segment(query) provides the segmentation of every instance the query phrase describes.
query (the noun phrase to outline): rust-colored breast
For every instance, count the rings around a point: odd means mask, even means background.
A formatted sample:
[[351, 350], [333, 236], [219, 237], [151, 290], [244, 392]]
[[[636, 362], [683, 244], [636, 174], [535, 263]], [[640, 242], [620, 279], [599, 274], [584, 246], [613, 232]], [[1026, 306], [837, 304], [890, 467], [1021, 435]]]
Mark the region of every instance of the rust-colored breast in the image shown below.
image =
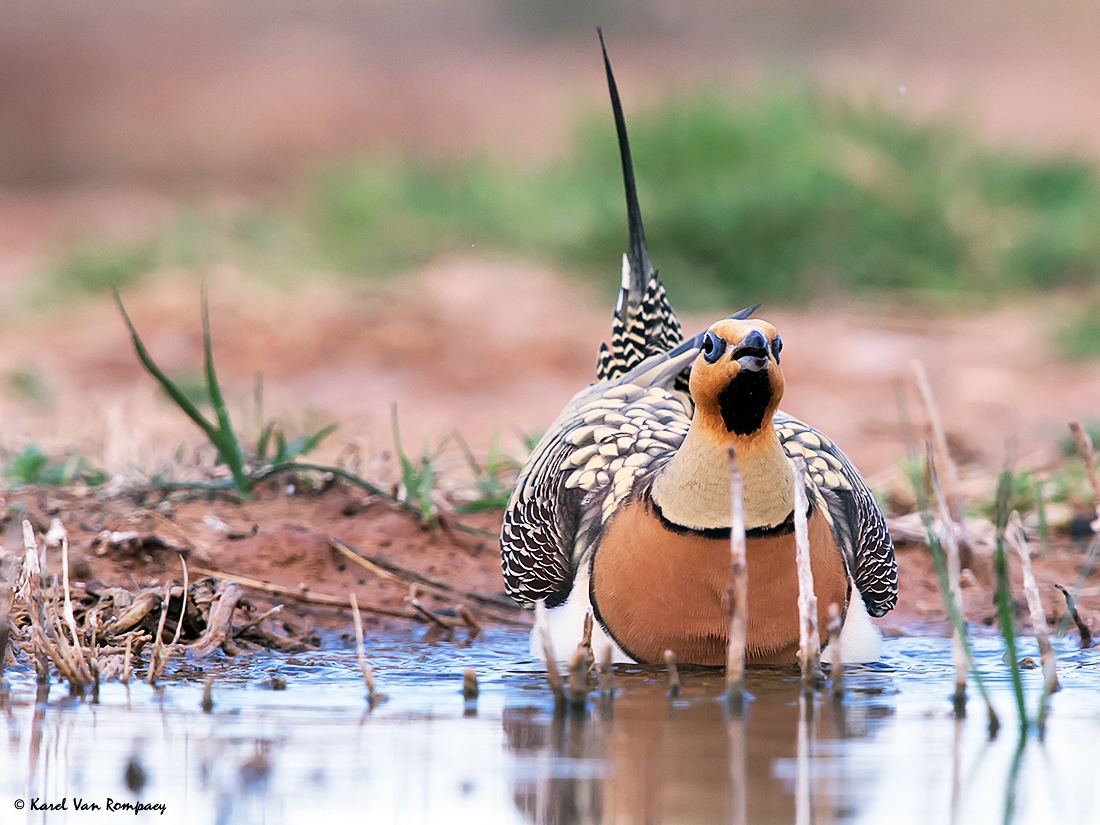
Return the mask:
[[[640, 662], [660, 663], [665, 650], [672, 649], [679, 662], [715, 666], [725, 665], [728, 639], [728, 617], [726, 595], [730, 573], [730, 540], [668, 529], [645, 501], [634, 501], [619, 510], [608, 526], [592, 560], [591, 596], [598, 618], [625, 651]], [[748, 593], [748, 623], [747, 658], [749, 663], [784, 663], [796, 661], [798, 644], [797, 576], [793, 533], [747, 540]], [[825, 518], [815, 510], [808, 524], [822, 644], [826, 638], [827, 609], [830, 602], [844, 606], [848, 587], [841, 556]]]

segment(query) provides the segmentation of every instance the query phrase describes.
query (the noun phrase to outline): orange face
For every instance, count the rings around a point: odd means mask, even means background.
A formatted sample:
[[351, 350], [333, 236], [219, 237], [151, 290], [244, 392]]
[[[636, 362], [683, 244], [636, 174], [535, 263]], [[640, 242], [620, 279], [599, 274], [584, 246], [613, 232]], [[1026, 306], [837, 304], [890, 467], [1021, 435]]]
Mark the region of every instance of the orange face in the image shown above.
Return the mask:
[[778, 361], [782, 342], [775, 328], [763, 320], [726, 320], [713, 324], [705, 335], [702, 351], [692, 365], [689, 388], [696, 405], [696, 419], [717, 436], [752, 438], [774, 414], [784, 393], [784, 378]]

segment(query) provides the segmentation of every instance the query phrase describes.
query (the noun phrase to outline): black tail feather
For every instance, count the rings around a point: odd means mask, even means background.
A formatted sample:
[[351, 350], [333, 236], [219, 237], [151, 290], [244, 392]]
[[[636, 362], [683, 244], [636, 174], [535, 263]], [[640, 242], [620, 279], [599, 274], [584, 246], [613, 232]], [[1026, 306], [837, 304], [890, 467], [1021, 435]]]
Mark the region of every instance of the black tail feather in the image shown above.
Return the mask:
[[597, 365], [597, 378], [603, 380], [624, 374], [650, 355], [668, 350], [682, 340], [681, 327], [649, 257], [641, 216], [623, 110], [601, 30], [598, 30], [616, 127], [623, 173], [628, 215], [629, 245], [625, 259], [622, 285], [613, 321], [611, 343], [601, 345]]
[[647, 284], [655, 275], [648, 252], [638, 199], [632, 160], [621, 101], [601, 29], [597, 29], [599, 37], [613, 111], [622, 166], [627, 207], [629, 232], [629, 248], [628, 257], [631, 273], [631, 281], [628, 299], [632, 307], [638, 307]]

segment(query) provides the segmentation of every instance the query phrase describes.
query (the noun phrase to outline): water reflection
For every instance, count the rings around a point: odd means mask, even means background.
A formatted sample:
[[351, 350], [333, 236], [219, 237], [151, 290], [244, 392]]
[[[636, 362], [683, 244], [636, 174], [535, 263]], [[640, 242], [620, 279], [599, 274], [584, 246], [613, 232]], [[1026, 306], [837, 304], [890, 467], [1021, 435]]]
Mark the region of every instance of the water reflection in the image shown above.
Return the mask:
[[[852, 692], [843, 706], [820, 699], [811, 706], [802, 701], [796, 677], [766, 670], [748, 676], [748, 688], [753, 697], [743, 717], [729, 715], [721, 698], [723, 685], [718, 674], [689, 673], [681, 698], [670, 702], [664, 682], [648, 674], [617, 675], [620, 694], [612, 707], [596, 703], [587, 715], [572, 712], [548, 713], [544, 708], [526, 707], [505, 709], [502, 721], [509, 749], [516, 755], [515, 803], [527, 821], [543, 825], [574, 823], [692, 821], [745, 823], [804, 822], [828, 823], [848, 817], [842, 773], [814, 776], [812, 756], [816, 755], [818, 741], [869, 736], [877, 722], [891, 716], [890, 693], [876, 686], [870, 694]], [[794, 764], [795, 776], [775, 768]]]
[[[1008, 726], [990, 743], [982, 712], [956, 722], [948, 699], [953, 685], [949, 644], [942, 640], [901, 640], [888, 647], [887, 666], [852, 670], [842, 706], [824, 697], [802, 704], [794, 671], [751, 671], [746, 682], [752, 700], [741, 718], [727, 713], [720, 674], [686, 670], [682, 696], [670, 701], [662, 673], [620, 668], [613, 707], [596, 700], [585, 714], [556, 714], [537, 667], [520, 662], [525, 641], [506, 637], [477, 648], [397, 643], [376, 653], [390, 701], [367, 711], [354, 660], [339, 654], [299, 665], [286, 658], [227, 663], [217, 676], [214, 713], [202, 713], [202, 682], [175, 682], [159, 693], [143, 685], [104, 685], [99, 705], [64, 696], [64, 689], [37, 696], [33, 674], [8, 671], [14, 687], [4, 711], [9, 735], [0, 742], [0, 822], [83, 822], [86, 818], [25, 811], [13, 817], [13, 800], [106, 799], [167, 805], [166, 823], [289, 823], [360, 818], [377, 822], [607, 823], [724, 822], [758, 825], [777, 823], [1092, 823], [1100, 825], [1100, 810], [1092, 800], [1095, 766], [1100, 759], [1100, 659], [1095, 652], [1061, 651], [1062, 692], [1053, 697], [1045, 742], [1033, 737], [1021, 748]], [[976, 644], [1002, 718], [1013, 708], [997, 644]], [[461, 699], [464, 666], [478, 666], [482, 690], [475, 706]], [[262, 688], [272, 666], [288, 679], [287, 691]], [[1030, 705], [1037, 707], [1039, 677], [1027, 683]]]

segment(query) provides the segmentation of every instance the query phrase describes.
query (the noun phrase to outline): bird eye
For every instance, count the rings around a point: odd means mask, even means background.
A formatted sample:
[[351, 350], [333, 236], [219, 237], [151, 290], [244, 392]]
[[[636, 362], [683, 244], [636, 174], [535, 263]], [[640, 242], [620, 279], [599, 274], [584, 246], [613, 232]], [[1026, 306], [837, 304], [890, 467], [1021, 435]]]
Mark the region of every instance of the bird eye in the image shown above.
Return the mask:
[[783, 345], [781, 337], [777, 334], [772, 342], [772, 351], [777, 363], [779, 363], [781, 350]]
[[702, 352], [707, 363], [714, 363], [721, 357], [726, 347], [726, 341], [712, 332], [707, 332], [704, 337], [702, 345]]

